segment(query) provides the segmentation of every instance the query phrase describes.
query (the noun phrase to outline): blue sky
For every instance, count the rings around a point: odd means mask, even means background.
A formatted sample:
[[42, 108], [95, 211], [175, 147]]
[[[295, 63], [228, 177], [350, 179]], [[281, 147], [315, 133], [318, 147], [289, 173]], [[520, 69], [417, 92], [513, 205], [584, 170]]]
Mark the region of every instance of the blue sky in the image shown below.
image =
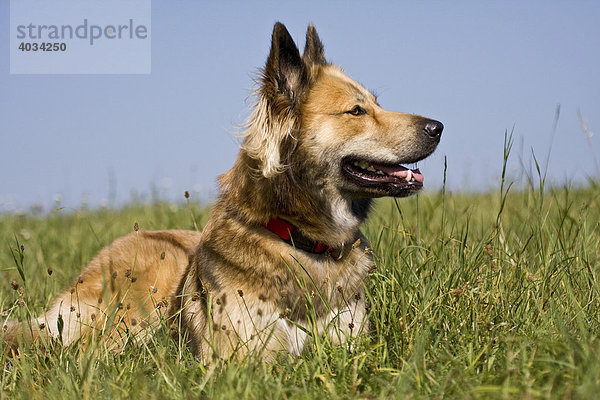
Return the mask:
[[[65, 206], [77, 208], [85, 201], [92, 205], [119, 205], [131, 199], [133, 193], [148, 199], [153, 191], [165, 199], [183, 200], [183, 190], [190, 190], [194, 198], [208, 201], [216, 193], [216, 177], [232, 165], [239, 147], [235, 134], [247, 115], [253, 75], [266, 59], [273, 22], [284, 22], [301, 47], [308, 22], [314, 23], [325, 46], [328, 59], [342, 66], [349, 75], [377, 93], [381, 104], [387, 109], [421, 114], [444, 122], [445, 131], [435, 156], [419, 164], [429, 189], [441, 187], [444, 157], [448, 160], [448, 186], [453, 190], [477, 190], [498, 186], [504, 132], [514, 129], [515, 143], [509, 170], [515, 179], [521, 174], [520, 158], [529, 169], [532, 150], [543, 164], [551, 146], [548, 178], [556, 184], [585, 182], [588, 177], [599, 177], [593, 158], [600, 159], [600, 137], [594, 134], [587, 143], [577, 115], [579, 109], [590, 132], [600, 132], [600, 1], [407, 2], [216, 2], [152, 0], [151, 71], [149, 75], [9, 75], [9, 1], [0, 2], [0, 192], [0, 211], [13, 211], [38, 205], [51, 210], [58, 195]], [[553, 128], [557, 104], [561, 110], [554, 136]]]

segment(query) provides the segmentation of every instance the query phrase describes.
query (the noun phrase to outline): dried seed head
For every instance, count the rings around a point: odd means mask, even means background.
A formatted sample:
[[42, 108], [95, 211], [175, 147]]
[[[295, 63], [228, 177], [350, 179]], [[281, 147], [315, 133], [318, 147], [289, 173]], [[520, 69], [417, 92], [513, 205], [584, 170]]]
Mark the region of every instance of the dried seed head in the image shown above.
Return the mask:
[[70, 291], [71, 295], [72, 294], [75, 292], [75, 288], [71, 288]]
[[531, 281], [534, 281], [535, 279], [535, 275], [533, 273], [529, 272], [527, 274], [527, 279]]
[[23, 300], [19, 300], [18, 303], [17, 303], [19, 307], [23, 307], [25, 304]]
[[160, 256], [160, 259], [163, 260], [164, 260], [166, 255], [164, 251], [163, 251]]
[[360, 246], [361, 242], [361, 239], [359, 238], [352, 244], [352, 248], [355, 249], [359, 246]]
[[360, 293], [356, 293], [355, 296], [354, 295], [356, 301], [359, 301], [361, 299], [361, 295]]
[[118, 309], [121, 310], [123, 309], [123, 304], [121, 303], [118, 304]]
[[139, 225], [137, 221], [134, 223], [134, 231], [137, 231], [135, 232], [139, 231]]
[[464, 290], [463, 285], [459, 286], [452, 291], [452, 293], [455, 298], [459, 298], [463, 292]]
[[494, 255], [492, 246], [488, 244], [488, 245], [485, 246], [485, 249], [486, 255], [487, 253], [490, 257], [494, 257], [492, 256]]
[[81, 277], [78, 279], [78, 283], [81, 284], [84, 282], [82, 278]]
[[126, 309], [129, 310], [131, 309], [131, 307], [130, 303], [127, 303], [126, 305]]
[[98, 298], [97, 303], [100, 304], [102, 303], [103, 299], [102, 298]]
[[117, 277], [117, 272], [113, 272], [111, 275], [111, 277], [112, 279], [116, 279]]
[[364, 251], [365, 254], [370, 254], [372, 253], [372, 249], [367, 247], [366, 247]]
[[131, 277], [131, 282], [133, 283], [137, 281], [137, 277]]
[[239, 296], [242, 297], [244, 296], [244, 294], [242, 290], [240, 289], [237, 291]]
[[125, 277], [128, 278], [131, 276], [131, 269], [126, 269], [125, 272]]
[[195, 294], [191, 297], [191, 301], [195, 301], [194, 302], [199, 300], [200, 298], [201, 297], [197, 294]]
[[45, 329], [45, 325], [44, 323], [40, 323], [39, 325], [39, 329], [41, 330]]
[[151, 291], [152, 293], [156, 293], [158, 292], [158, 288], [154, 286], [151, 286]]
[[188, 199], [189, 199], [190, 195], [188, 191], [186, 190], [184, 194], [185, 198]]
[[11, 285], [13, 289], [14, 290], [18, 290], [19, 288], [19, 284], [14, 280], [11, 281]]
[[75, 307], [73, 306], [70, 307], [70, 312], [74, 312], [75, 311]]
[[279, 318], [286, 318], [291, 314], [291, 310], [290, 308], [286, 308], [281, 314], [280, 312]]
[[350, 322], [348, 325], [349, 329], [354, 329], [355, 326], [353, 322]]
[[137, 324], [137, 320], [134, 318], [132, 318], [130, 322], [132, 326], [136, 326]]
[[50, 274], [50, 277], [53, 273], [53, 270], [51, 268], [47, 268], [47, 272], [49, 276]]
[[377, 266], [378, 265], [374, 264], [369, 268], [368, 273], [370, 274], [374, 272], [377, 268]]
[[20, 248], [22, 252], [26, 249], [25, 248], [23, 244], [21, 244]]

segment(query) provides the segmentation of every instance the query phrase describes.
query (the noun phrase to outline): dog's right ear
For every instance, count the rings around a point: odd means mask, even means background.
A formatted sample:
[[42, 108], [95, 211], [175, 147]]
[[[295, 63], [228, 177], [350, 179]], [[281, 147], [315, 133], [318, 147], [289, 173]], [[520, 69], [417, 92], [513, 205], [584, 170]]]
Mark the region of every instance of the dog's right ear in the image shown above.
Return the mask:
[[251, 159], [255, 160], [257, 164], [255, 168], [266, 178], [270, 178], [282, 172], [286, 167], [286, 160], [293, 149], [295, 140], [292, 133], [299, 125], [298, 105], [301, 100], [301, 96], [308, 90], [309, 85], [308, 72], [305, 62], [302, 58], [296, 45], [284, 25], [278, 22], [274, 27], [270, 52], [265, 66], [262, 73], [260, 86], [257, 91], [257, 103], [246, 124], [245, 139], [241, 147]]
[[308, 81], [305, 64], [301, 57], [298, 49], [287, 29], [282, 23], [278, 22], [274, 25], [270, 53], [265, 66], [263, 74], [265, 89], [275, 89], [275, 92], [286, 95], [293, 107], [298, 99], [299, 94], [305, 89]]

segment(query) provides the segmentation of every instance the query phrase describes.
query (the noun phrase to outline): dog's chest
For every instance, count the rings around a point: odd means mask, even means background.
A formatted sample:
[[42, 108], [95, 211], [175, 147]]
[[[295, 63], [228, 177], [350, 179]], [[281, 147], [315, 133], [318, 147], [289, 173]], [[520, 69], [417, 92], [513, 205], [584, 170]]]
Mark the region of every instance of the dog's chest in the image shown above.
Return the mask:
[[280, 345], [282, 345], [292, 356], [300, 356], [312, 342], [311, 334], [315, 333], [319, 336], [329, 333], [330, 339], [334, 339], [342, 337], [347, 338], [353, 334], [347, 330], [350, 321], [355, 322], [356, 328], [359, 328], [362, 323], [362, 313], [359, 319], [355, 315], [351, 315], [350, 310], [344, 309], [332, 309], [329, 313], [317, 319], [314, 326], [307, 323], [297, 323], [283, 319], [278, 319], [275, 328], [275, 337]]
[[276, 326], [276, 331], [278, 331], [281, 338], [285, 338], [281, 342], [282, 345], [286, 347], [287, 351], [293, 356], [297, 356], [301, 354], [307, 341], [308, 335], [306, 332], [296, 325], [283, 319], [278, 319]]

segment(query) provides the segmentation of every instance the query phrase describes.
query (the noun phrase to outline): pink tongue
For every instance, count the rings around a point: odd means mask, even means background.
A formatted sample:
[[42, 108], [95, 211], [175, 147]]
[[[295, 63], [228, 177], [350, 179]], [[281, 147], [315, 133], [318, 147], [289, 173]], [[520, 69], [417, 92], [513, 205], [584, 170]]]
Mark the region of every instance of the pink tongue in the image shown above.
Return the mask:
[[412, 177], [416, 182], [422, 183], [424, 180], [424, 176], [420, 172], [418, 168], [413, 170], [411, 170], [402, 166], [374, 165], [374, 167], [382, 171], [391, 176], [394, 176], [401, 179], [406, 179], [407, 175], [408, 175], [408, 171], [411, 171]]

